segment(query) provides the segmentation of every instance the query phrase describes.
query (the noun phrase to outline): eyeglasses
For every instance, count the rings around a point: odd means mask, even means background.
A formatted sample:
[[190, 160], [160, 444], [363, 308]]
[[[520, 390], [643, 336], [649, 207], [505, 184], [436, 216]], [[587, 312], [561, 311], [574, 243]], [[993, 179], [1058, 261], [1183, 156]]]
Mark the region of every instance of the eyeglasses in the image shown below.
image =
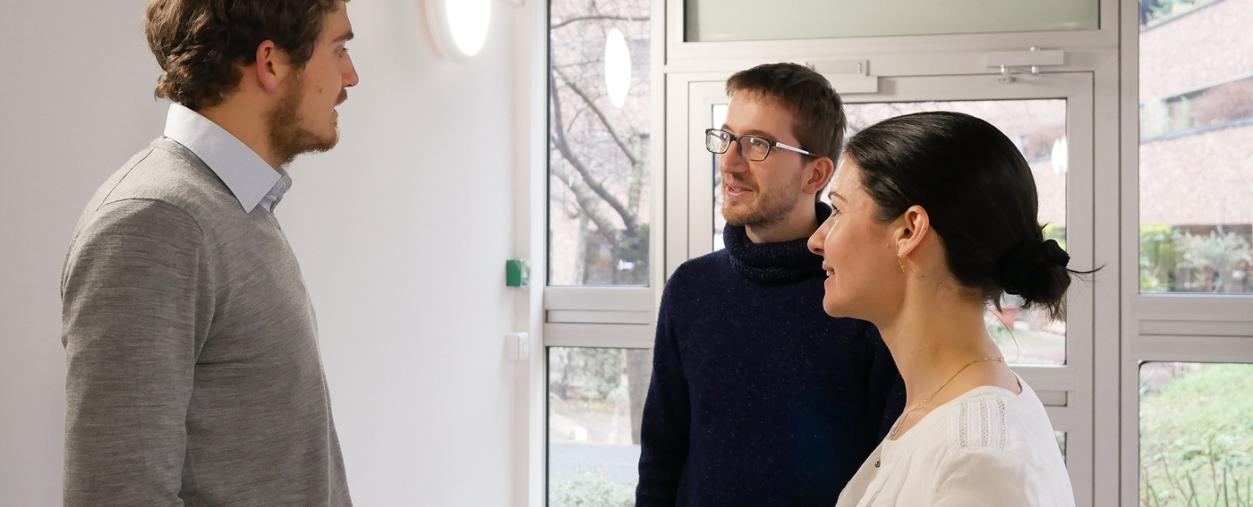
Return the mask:
[[706, 149], [714, 154], [722, 154], [727, 152], [732, 141], [737, 141], [737, 153], [748, 160], [754, 162], [760, 162], [765, 160], [776, 146], [780, 148], [798, 153], [807, 156], [814, 157], [809, 151], [758, 135], [744, 135], [738, 136], [724, 130], [711, 128], [706, 130]]

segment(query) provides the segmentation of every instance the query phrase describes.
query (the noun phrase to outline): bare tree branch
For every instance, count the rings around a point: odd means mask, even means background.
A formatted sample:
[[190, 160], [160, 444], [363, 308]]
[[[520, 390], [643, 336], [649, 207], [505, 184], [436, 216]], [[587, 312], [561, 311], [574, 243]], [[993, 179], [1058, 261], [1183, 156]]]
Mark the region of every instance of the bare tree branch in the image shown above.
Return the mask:
[[560, 69], [575, 68], [581, 68], [592, 65], [603, 65], [603, 59], [599, 58], [594, 58], [592, 59], [560, 64], [552, 64], [552, 66]]
[[649, 17], [635, 17], [625, 16], [603, 15], [592, 15], [588, 16], [577, 16], [569, 18], [557, 23], [550, 25], [550, 30], [553, 30], [564, 27], [577, 22], [605, 20], [608, 21], [625, 21], [634, 22], [638, 21], [645, 22], [649, 21]]
[[[553, 72], [583, 101], [584, 101], [605, 127], [611, 137], [633, 166], [637, 163], [635, 155], [622, 139], [603, 112], [584, 91], [572, 83], [562, 71], [553, 68]], [[555, 90], [555, 83], [553, 87]]]
[[568, 121], [568, 125], [576, 125], [579, 120], [589, 109], [586, 105], [581, 107], [576, 105], [571, 107], [575, 110], [573, 114]]
[[[556, 84], [552, 83], [549, 87], [554, 117], [554, 121], [552, 141], [556, 146], [563, 157], [580, 176], [589, 189], [597, 195], [621, 217], [627, 233], [633, 235], [638, 227], [638, 220], [622, 203], [599, 182], [594, 179], [586, 166], [570, 148], [565, 135], [566, 126], [562, 117], [561, 99]], [[585, 211], [591, 211], [589, 207], [584, 207]]]
[[[634, 214], [639, 214], [640, 200], [644, 184], [644, 165], [642, 160], [638, 160], [632, 164], [629, 181], [630, 185], [628, 191], [628, 209]], [[645, 142], [646, 136], [638, 135], [631, 138], [635, 148], [640, 149], [642, 144]]]
[[613, 235], [617, 227], [600, 209], [597, 205], [599, 195], [591, 191], [585, 180], [575, 181], [567, 171], [565, 167], [560, 164], [551, 164], [552, 174], [569, 188], [574, 195], [578, 208], [582, 211], [577, 215], [586, 218], [596, 225], [599, 232], [612, 242], [619, 240]]

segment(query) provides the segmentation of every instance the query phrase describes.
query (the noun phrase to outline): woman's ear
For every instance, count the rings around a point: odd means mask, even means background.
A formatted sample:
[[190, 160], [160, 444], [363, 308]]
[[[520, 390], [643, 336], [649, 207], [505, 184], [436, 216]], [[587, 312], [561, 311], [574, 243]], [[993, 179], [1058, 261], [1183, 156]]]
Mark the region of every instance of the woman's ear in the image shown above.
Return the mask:
[[930, 233], [929, 213], [920, 205], [914, 205], [907, 209], [895, 222], [896, 227], [893, 238], [896, 244], [897, 256], [901, 258], [907, 257], [916, 251]]

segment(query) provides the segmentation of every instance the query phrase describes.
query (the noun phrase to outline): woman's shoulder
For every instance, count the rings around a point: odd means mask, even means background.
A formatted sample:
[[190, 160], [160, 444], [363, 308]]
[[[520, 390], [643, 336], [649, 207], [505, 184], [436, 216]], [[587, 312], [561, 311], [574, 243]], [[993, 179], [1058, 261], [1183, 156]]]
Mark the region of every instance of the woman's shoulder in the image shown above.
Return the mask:
[[979, 451], [993, 457], [997, 452], [1007, 454], [1006, 459], [1014, 459], [1014, 454], [1048, 452], [1060, 454], [1053, 429], [1043, 405], [1030, 386], [1020, 379], [1021, 392], [1016, 393], [999, 386], [978, 386], [937, 407], [915, 427], [911, 429], [902, 437], [900, 447], [909, 449], [919, 457], [928, 456], [932, 462], [962, 451]]
[[961, 452], [979, 451], [992, 454], [1007, 452], [1015, 438], [1014, 423], [1018, 418], [1015, 394], [999, 387], [983, 386], [971, 390], [937, 407], [913, 428], [906, 432], [894, 446], [909, 450], [915, 462], [925, 462], [933, 467]]
[[952, 505], [963, 505], [963, 499], [975, 500], [973, 495], [999, 499], [997, 504], [1064, 506], [1073, 506], [1073, 494], [1052, 426], [1040, 400], [1026, 383], [1021, 381], [1022, 392], [1016, 393], [997, 387], [980, 387], [957, 399], [945, 415], [947, 433], [942, 454], [934, 461], [938, 475], [945, 478], [936, 495], [953, 501]]
[[946, 415], [948, 433], [946, 440], [950, 446], [958, 450], [971, 449], [978, 449], [994, 451], [1004, 451], [1009, 445], [1011, 411], [1016, 405], [1013, 393], [1001, 388], [986, 386], [977, 388], [957, 399]]
[[1036, 443], [1043, 438], [1055, 443], [1055, 436], [1042, 403], [1028, 384], [1020, 379], [1020, 392], [1016, 393], [1002, 387], [990, 386], [978, 387], [953, 400], [944, 416], [948, 433], [946, 440], [956, 450], [1012, 451], [1025, 445]]
[[1006, 459], [1012, 460], [1014, 455], [1046, 444], [1056, 446], [1056, 439], [1042, 403], [1025, 382], [1020, 382], [1021, 392], [1015, 393], [1001, 387], [991, 386], [979, 386], [938, 407], [916, 427], [905, 435], [917, 433], [905, 447], [913, 448], [915, 452], [930, 456], [935, 461], [962, 451], [986, 453], [991, 459], [998, 453], [1006, 453]]
[[1072, 507], [1074, 503], [1071, 487], [1051, 426], [1041, 403], [1025, 382], [1020, 382], [1022, 390], [1019, 394], [1000, 387], [986, 386], [977, 387], [938, 407], [898, 441], [884, 448], [884, 460], [903, 459], [908, 461], [907, 487], [917, 495], [911, 504], [947, 505], [1026, 505], [1056, 507]]

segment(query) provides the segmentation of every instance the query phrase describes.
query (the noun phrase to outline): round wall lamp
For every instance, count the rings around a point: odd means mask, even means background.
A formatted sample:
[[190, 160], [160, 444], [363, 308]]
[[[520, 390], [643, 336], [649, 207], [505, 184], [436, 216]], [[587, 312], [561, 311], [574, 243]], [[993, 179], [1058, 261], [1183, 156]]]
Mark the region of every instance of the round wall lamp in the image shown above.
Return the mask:
[[478, 54], [484, 46], [490, 25], [491, 13], [491, 0], [424, 0], [426, 5], [427, 22], [438, 51], [443, 55], [455, 61], [464, 61]]

